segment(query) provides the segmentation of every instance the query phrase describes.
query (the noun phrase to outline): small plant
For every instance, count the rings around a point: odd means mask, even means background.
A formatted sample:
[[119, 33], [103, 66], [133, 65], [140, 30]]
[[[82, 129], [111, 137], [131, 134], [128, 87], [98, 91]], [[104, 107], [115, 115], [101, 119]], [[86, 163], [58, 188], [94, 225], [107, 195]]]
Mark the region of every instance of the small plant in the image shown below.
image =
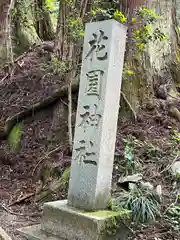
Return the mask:
[[127, 63], [124, 64], [123, 73], [123, 78], [124, 80], [128, 80], [131, 75], [132, 77], [135, 73], [131, 67], [127, 65]]
[[[157, 15], [152, 9], [141, 7], [136, 12], [136, 17], [132, 18], [130, 22], [134, 23], [139, 20], [144, 23], [142, 27], [141, 27], [137, 30], [133, 32], [133, 40], [135, 43], [136, 47], [139, 53], [140, 52], [145, 51], [145, 49], [148, 43], [158, 41], [156, 40], [162, 41], [167, 40], [167, 37], [158, 27], [154, 29], [152, 26], [152, 24], [156, 23], [160, 18], [161, 20], [161, 16]], [[93, 19], [98, 19], [102, 20], [109, 19], [114, 19], [118, 21], [123, 24], [127, 24], [127, 18], [122, 12], [117, 9], [107, 9], [107, 10], [100, 8], [98, 8], [91, 11], [92, 15], [93, 15]]]
[[174, 142], [180, 143], [180, 132], [178, 130], [174, 130], [172, 134], [172, 139], [176, 141]]
[[156, 14], [154, 10], [147, 8], [142, 7], [138, 9], [137, 12], [137, 16], [138, 16], [149, 24], [151, 24], [155, 22], [162, 17], [160, 17], [160, 16]]
[[167, 213], [167, 220], [170, 225], [174, 231], [178, 232], [179, 234], [180, 232], [180, 206], [176, 205], [173, 204], [168, 210]]
[[117, 9], [114, 11], [113, 17], [114, 19], [122, 23], [126, 23], [127, 21], [127, 19], [124, 14]]
[[137, 171], [136, 170], [140, 169], [141, 166], [140, 163], [136, 157], [134, 153], [134, 149], [135, 145], [134, 147], [135, 142], [133, 137], [131, 137], [127, 139], [124, 139], [125, 146], [124, 151], [124, 166], [128, 174], [132, 174]]
[[151, 25], [157, 22], [157, 20], [161, 18], [160, 16], [155, 13], [152, 9], [144, 8], [139, 8], [141, 9], [137, 10], [137, 17], [144, 22], [144, 24], [141, 28], [134, 32], [134, 40], [138, 49], [140, 52], [144, 51], [146, 46], [148, 43], [158, 41], [156, 40], [162, 41], [167, 40], [167, 36], [158, 28], [153, 29]]
[[133, 221], [137, 224], [140, 223], [144, 223], [148, 222], [153, 221], [157, 218], [156, 217], [160, 215], [160, 204], [157, 197], [155, 193], [149, 189], [143, 187], [137, 186], [136, 186], [128, 193], [124, 194], [124, 195], [117, 198], [112, 202], [112, 207], [115, 211], [119, 211], [124, 208], [130, 210], [132, 213], [132, 217]]
[[48, 64], [41, 64], [41, 71], [50, 73], [53, 75], [58, 75], [62, 76], [66, 74], [67, 73], [69, 69], [68, 64], [68, 62], [62, 61], [59, 60], [56, 56], [52, 55], [51, 58], [51, 62]]
[[13, 129], [11, 131], [8, 137], [8, 144], [10, 148], [10, 150], [14, 152], [14, 151], [18, 150], [18, 149], [20, 145], [21, 138], [23, 130], [23, 124], [19, 123], [20, 124], [15, 125]]
[[94, 17], [99, 16], [100, 16], [105, 19], [114, 19], [120, 22], [121, 23], [125, 23], [127, 22], [127, 18], [126, 17], [122, 12], [117, 9], [108, 9], [106, 10], [99, 8], [96, 9], [91, 11], [91, 12]]
[[68, 183], [70, 175], [70, 168], [66, 168], [63, 173], [61, 179], [62, 183], [62, 187], [65, 187]]

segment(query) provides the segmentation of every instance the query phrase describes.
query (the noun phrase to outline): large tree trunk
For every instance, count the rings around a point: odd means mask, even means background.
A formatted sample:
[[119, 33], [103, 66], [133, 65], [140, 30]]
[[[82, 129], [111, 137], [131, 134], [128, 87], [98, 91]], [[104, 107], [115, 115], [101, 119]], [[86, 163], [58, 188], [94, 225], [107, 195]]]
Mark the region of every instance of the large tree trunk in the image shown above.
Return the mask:
[[0, 18], [0, 64], [3, 65], [3, 63], [7, 62], [8, 61], [12, 61], [13, 57], [12, 53], [11, 34], [11, 11], [13, 7], [14, 1], [15, 0], [1, 0], [0, 3], [0, 13], [1, 11]]
[[[134, 56], [131, 51], [132, 45], [131, 39], [133, 30], [135, 26], [129, 25], [128, 44], [128, 50], [125, 61], [128, 66], [133, 70], [135, 74], [127, 78], [129, 79], [123, 79], [122, 91], [124, 92], [132, 108], [133, 109], [129, 109], [129, 106], [123, 101], [121, 110], [124, 116], [128, 117], [130, 113], [138, 112], [140, 108], [147, 104], [148, 105], [155, 106], [157, 102], [162, 100], [168, 109], [168, 112], [178, 119], [180, 120], [180, 115], [176, 106], [178, 99], [178, 94], [171, 71], [170, 71], [175, 58], [178, 45], [178, 41], [177, 36], [175, 29], [175, 19], [172, 11], [176, 9], [176, 2], [172, 0], [168, 1], [164, 0], [159, 1], [155, 0], [144, 1], [138, 0], [131, 1], [123, 1], [125, 2], [124, 8], [125, 12], [132, 18], [136, 8], [142, 5], [149, 8], [154, 10], [158, 13], [162, 15], [163, 19], [153, 26], [153, 28], [158, 27], [162, 31], [168, 36], [168, 40], [161, 42], [157, 42], [148, 44], [146, 52], [137, 57], [135, 52]], [[139, 26], [141, 28], [141, 22]], [[128, 6], [127, 2], [130, 4]], [[176, 72], [176, 69], [173, 70]]]
[[33, 12], [34, 8], [31, 6], [32, 4], [31, 0], [29, 1], [24, 1], [26, 0], [19, 1], [15, 0], [14, 9], [15, 14], [13, 16], [12, 32], [13, 46], [14, 46], [13, 50], [16, 55], [19, 55], [29, 49], [29, 47], [36, 43], [40, 40], [37, 33], [34, 25], [33, 24]]

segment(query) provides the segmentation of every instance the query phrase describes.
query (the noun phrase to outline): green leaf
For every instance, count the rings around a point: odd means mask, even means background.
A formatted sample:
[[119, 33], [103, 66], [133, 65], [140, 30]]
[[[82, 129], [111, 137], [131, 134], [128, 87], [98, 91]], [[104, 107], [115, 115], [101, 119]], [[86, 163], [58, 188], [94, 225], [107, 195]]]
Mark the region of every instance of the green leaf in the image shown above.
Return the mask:
[[138, 18], [132, 18], [132, 22], [135, 22], [137, 19]]
[[20, 144], [22, 132], [23, 132], [23, 124], [19, 123], [20, 124], [15, 125], [11, 131], [8, 137], [8, 144], [10, 148], [11, 151], [15, 151], [18, 150]]

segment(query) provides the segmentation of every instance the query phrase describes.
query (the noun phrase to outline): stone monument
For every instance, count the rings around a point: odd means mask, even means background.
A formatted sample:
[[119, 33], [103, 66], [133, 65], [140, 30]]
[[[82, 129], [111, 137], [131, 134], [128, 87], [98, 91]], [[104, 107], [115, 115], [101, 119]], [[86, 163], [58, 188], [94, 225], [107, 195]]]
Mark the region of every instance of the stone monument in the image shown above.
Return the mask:
[[68, 200], [45, 203], [41, 225], [26, 228], [19, 230], [29, 239], [47, 239], [55, 240], [59, 239], [76, 240], [74, 239], [82, 240], [111, 239], [106, 236], [106, 229], [108, 221], [112, 222], [112, 217], [118, 216], [118, 212], [107, 211], [108, 203], [110, 199], [112, 175], [114, 156], [120, 96], [122, 72], [123, 67], [127, 28], [123, 25], [114, 20], [107, 20], [98, 22], [86, 24], [82, 62], [77, 113], [76, 116], [76, 121], [70, 178], [68, 196]]

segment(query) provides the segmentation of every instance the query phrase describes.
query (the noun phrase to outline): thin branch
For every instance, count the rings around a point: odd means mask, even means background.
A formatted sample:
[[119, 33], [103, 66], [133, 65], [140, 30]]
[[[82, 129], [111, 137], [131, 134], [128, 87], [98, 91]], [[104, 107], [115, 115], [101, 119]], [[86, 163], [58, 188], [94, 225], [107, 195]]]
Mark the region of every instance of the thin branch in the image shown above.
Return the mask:
[[179, 157], [179, 153], [178, 153], [175, 158], [174, 158], [172, 163], [168, 165], [165, 169], [164, 169], [159, 173], [162, 174], [164, 172], [169, 170], [178, 159]]
[[44, 156], [41, 158], [40, 159], [34, 168], [32, 174], [33, 177], [35, 173], [38, 166], [46, 159], [52, 154], [57, 151], [61, 149], [62, 147], [63, 146], [58, 146], [58, 147], [54, 149], [49, 152]]
[[31, 197], [35, 195], [35, 193], [28, 193], [30, 194], [26, 194], [26, 195], [21, 197], [14, 201], [10, 204], [7, 206], [10, 207], [14, 205], [14, 204], [18, 204]]
[[41, 213], [31, 214], [27, 214], [17, 213], [12, 211], [4, 205], [2, 204], [0, 204], [0, 208], [4, 209], [5, 211], [13, 215], [27, 217], [37, 217], [41, 216]]
[[133, 114], [136, 122], [137, 118], [137, 115], [135, 111], [126, 97], [126, 96], [121, 90], [121, 95], [122, 95], [125, 101], [129, 107]]

